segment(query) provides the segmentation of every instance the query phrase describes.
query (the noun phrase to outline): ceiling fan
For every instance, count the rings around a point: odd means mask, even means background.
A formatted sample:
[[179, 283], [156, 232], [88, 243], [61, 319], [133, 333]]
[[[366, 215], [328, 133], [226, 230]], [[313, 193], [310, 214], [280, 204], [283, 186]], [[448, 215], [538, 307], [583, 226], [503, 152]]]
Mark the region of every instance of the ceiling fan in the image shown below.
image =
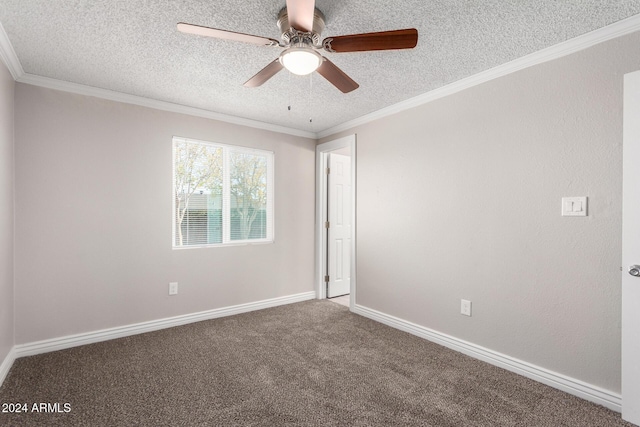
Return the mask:
[[280, 56], [244, 83], [244, 87], [259, 87], [284, 68], [295, 74], [306, 75], [316, 71], [345, 94], [356, 89], [360, 86], [328, 59], [316, 51], [323, 50], [334, 53], [415, 48], [419, 34], [415, 28], [329, 37], [320, 42], [320, 36], [325, 26], [325, 17], [315, 6], [315, 0], [286, 0], [286, 7], [281, 10], [278, 16], [277, 24], [281, 32], [281, 41], [269, 38], [179, 22], [176, 27], [181, 32], [266, 46], [275, 46], [284, 48]]

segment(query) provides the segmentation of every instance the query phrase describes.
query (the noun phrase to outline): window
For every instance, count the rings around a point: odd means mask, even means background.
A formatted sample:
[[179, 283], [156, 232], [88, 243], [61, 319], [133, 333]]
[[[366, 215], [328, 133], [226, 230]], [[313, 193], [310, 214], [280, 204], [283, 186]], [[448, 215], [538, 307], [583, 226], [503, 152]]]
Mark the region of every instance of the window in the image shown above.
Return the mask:
[[273, 152], [173, 137], [173, 248], [212, 246], [228, 244], [262, 242], [273, 242]]

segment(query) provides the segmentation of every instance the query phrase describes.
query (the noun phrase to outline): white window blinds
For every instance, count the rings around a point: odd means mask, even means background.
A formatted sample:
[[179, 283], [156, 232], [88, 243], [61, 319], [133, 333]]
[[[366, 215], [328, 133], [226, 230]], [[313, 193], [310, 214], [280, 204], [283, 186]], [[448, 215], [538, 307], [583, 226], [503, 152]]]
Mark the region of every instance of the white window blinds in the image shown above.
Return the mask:
[[273, 153], [267, 151], [173, 137], [173, 231], [172, 240], [174, 248], [211, 246], [242, 243], [273, 242]]

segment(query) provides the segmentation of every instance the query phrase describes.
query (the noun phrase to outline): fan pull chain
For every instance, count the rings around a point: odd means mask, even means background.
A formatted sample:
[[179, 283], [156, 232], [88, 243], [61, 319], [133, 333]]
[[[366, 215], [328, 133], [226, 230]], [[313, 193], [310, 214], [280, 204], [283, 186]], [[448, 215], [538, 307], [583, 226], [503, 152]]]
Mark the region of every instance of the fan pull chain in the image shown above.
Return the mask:
[[[311, 116], [312, 108], [312, 99], [313, 79], [313, 73], [309, 74], [309, 83], [310, 81], [309, 89], [308, 106], [308, 110]], [[311, 123], [313, 123], [313, 120], [310, 116], [309, 121]]]
[[287, 91], [288, 95], [288, 111], [291, 111], [291, 73], [287, 73], [288, 77]]

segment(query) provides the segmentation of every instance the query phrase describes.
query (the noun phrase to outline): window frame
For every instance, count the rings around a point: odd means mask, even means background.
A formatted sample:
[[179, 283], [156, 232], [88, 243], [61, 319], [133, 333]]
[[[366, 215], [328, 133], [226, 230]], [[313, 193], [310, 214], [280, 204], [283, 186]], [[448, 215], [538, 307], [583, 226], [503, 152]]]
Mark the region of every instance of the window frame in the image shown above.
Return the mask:
[[[177, 250], [245, 245], [268, 244], [275, 242], [274, 218], [275, 205], [274, 201], [275, 185], [275, 155], [273, 151], [237, 145], [201, 140], [178, 136], [172, 136], [172, 181], [171, 185], [172, 193], [172, 221], [171, 244], [172, 250]], [[178, 143], [198, 144], [222, 149], [223, 160], [222, 173], [222, 239], [221, 243], [213, 243], [186, 245], [177, 246], [176, 241], [177, 222], [176, 189], [176, 147]], [[265, 157], [266, 161], [266, 187], [267, 193], [265, 210], [266, 232], [265, 238], [231, 239], [231, 180], [230, 159], [232, 153], [249, 154]]]

